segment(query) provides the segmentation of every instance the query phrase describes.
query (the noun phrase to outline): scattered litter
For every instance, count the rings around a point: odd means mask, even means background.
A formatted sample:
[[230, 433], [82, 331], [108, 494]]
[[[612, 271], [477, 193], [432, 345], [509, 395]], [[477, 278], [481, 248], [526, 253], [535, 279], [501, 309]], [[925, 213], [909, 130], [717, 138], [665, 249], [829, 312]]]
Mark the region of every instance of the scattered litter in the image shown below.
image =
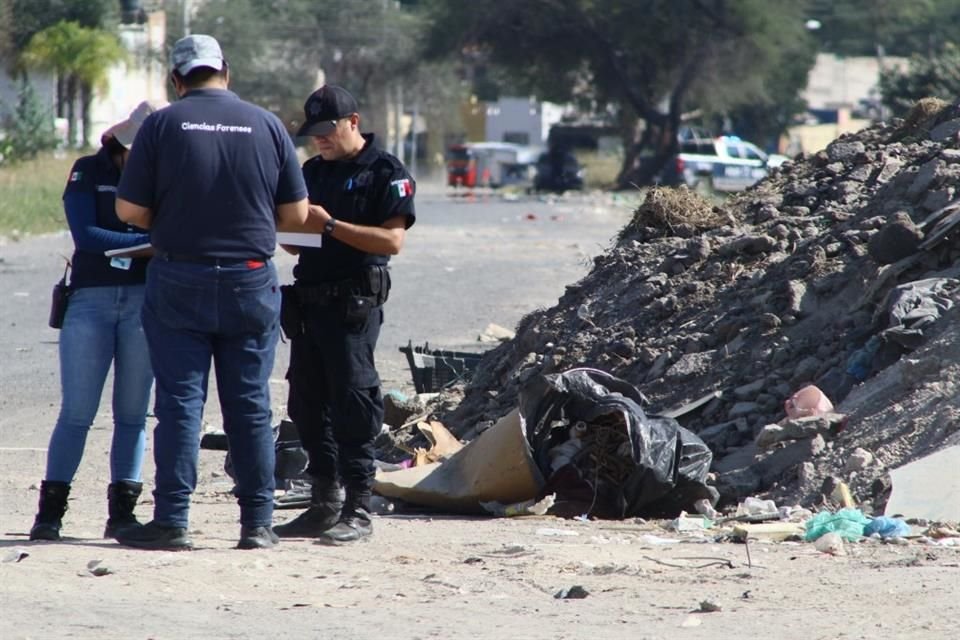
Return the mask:
[[377, 515], [392, 515], [396, 510], [396, 506], [394, 502], [388, 499], [378, 495], [372, 495], [369, 500], [369, 504], [368, 504], [370, 512]]
[[746, 540], [750, 539], [774, 541], [783, 541], [795, 537], [803, 536], [804, 529], [802, 525], [798, 523], [786, 522], [768, 522], [766, 523], [744, 523], [736, 525], [733, 530], [733, 538], [740, 540]]
[[562, 589], [555, 594], [553, 598], [560, 599], [585, 599], [590, 593], [580, 585], [575, 585], [570, 587]]
[[833, 411], [834, 405], [822, 390], [814, 385], [808, 385], [800, 389], [785, 401], [784, 408], [788, 418], [797, 418], [822, 415]]
[[566, 536], [580, 536], [578, 532], [565, 529], [549, 528], [543, 527], [545, 528], [538, 528], [535, 533], [541, 536], [555, 536], [559, 537]]
[[822, 535], [814, 541], [814, 546], [818, 551], [832, 555], [839, 556], [846, 555], [846, 551], [843, 538], [838, 532], [829, 532]]
[[115, 572], [107, 566], [102, 564], [103, 560], [92, 560], [87, 563], [87, 571], [91, 574], [97, 577], [100, 577], [113, 574]]
[[815, 541], [826, 533], [837, 532], [845, 541], [858, 541], [864, 534], [864, 527], [871, 521], [858, 509], [845, 508], [833, 513], [826, 511], [821, 511], [805, 523], [806, 532], [803, 538], [807, 541]]
[[518, 557], [531, 555], [535, 554], [533, 550], [521, 544], [507, 544], [498, 549], [482, 555], [490, 557]]
[[687, 515], [683, 510], [680, 515], [668, 523], [667, 528], [670, 530], [680, 532], [703, 532], [712, 527], [712, 521], [704, 516], [699, 516], [695, 517]]
[[853, 499], [848, 486], [845, 482], [839, 482], [830, 496], [836, 501], [840, 503], [842, 507], [850, 509], [855, 508], [856, 504]]
[[884, 516], [880, 516], [872, 519], [864, 528], [863, 536], [869, 536], [877, 535], [882, 539], [905, 537], [911, 533], [910, 526], [903, 520], [896, 518]]
[[699, 604], [698, 612], [708, 613], [719, 612], [723, 609], [717, 604], [712, 601], [708, 600], [702, 600]]
[[704, 557], [694, 557], [678, 558], [678, 560], [686, 560], [709, 561], [707, 562], [700, 562], [696, 565], [683, 563], [664, 561], [644, 554], [643, 558], [660, 565], [676, 568], [685, 569], [700, 569], [715, 566], [720, 566], [733, 569], [734, 567], [733, 563], [729, 560], [724, 558]]
[[421, 432], [431, 445], [429, 450], [421, 448], [414, 449], [415, 457], [414, 466], [420, 466], [437, 462], [442, 462], [450, 458], [465, 446], [443, 426], [439, 421], [421, 421], [416, 423], [417, 429]]
[[551, 494], [538, 501], [531, 500], [505, 505], [499, 502], [481, 502], [480, 505], [487, 511], [493, 515], [501, 517], [508, 517], [524, 515], [545, 515], [555, 502], [556, 494]]
[[738, 505], [735, 515], [739, 517], [747, 516], [750, 521], [761, 521], [765, 519], [780, 519], [780, 513], [776, 503], [772, 500], [764, 500], [756, 497], [750, 496], [741, 501]]
[[707, 499], [714, 503], [718, 494], [705, 483], [712, 459], [712, 452], [701, 439], [671, 418], [648, 416], [641, 407], [647, 402], [642, 393], [630, 383], [597, 369], [577, 368], [560, 373], [532, 377], [520, 390], [520, 410], [527, 426], [527, 435], [534, 460], [546, 480], [546, 490], [557, 492], [557, 505], [553, 514], [571, 517], [585, 513], [595, 517], [621, 519], [626, 517], [665, 514], [673, 517], [683, 509], [692, 509], [696, 500]]
[[3, 561], [5, 563], [16, 563], [30, 556], [29, 552], [24, 549], [20, 548], [13, 548], [4, 556]]
[[701, 499], [694, 502], [694, 507], [696, 512], [711, 520], [716, 520], [719, 514], [709, 499]]

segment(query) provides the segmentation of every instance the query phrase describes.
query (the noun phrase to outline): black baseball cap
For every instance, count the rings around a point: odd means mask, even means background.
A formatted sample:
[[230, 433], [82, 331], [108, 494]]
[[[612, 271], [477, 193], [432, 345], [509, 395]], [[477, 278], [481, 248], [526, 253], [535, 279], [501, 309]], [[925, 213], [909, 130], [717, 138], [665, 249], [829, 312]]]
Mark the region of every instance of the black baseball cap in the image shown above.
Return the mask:
[[351, 94], [344, 88], [333, 85], [324, 85], [315, 91], [309, 96], [304, 105], [305, 122], [297, 132], [296, 136], [321, 136], [329, 134], [336, 127], [336, 121], [358, 112], [357, 102]]

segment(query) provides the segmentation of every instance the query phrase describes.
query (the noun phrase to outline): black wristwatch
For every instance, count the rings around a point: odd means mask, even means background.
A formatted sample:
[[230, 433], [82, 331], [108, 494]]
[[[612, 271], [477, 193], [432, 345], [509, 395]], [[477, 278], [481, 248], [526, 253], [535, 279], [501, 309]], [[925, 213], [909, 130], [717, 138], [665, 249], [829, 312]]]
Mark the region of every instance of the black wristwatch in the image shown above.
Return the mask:
[[336, 219], [331, 217], [324, 225], [322, 235], [331, 235], [336, 225], [337, 221]]

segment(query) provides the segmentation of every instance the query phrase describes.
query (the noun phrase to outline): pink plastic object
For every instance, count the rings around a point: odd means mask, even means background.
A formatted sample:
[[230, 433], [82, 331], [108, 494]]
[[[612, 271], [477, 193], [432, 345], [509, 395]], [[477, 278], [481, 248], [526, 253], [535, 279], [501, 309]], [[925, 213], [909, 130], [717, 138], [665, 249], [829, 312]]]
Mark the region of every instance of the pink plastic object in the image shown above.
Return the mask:
[[797, 418], [822, 415], [833, 411], [834, 406], [827, 396], [815, 385], [808, 385], [801, 388], [785, 401], [784, 408], [788, 418]]

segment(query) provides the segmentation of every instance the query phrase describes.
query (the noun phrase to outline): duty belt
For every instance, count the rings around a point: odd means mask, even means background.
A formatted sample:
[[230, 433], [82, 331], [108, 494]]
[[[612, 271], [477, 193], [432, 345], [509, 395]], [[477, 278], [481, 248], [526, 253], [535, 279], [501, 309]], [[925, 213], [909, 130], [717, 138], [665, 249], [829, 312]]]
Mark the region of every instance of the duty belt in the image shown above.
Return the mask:
[[341, 297], [350, 294], [352, 290], [356, 289], [358, 285], [355, 280], [349, 280], [335, 282], [304, 285], [298, 283], [295, 287], [297, 297], [302, 304], [324, 305], [332, 303]]

